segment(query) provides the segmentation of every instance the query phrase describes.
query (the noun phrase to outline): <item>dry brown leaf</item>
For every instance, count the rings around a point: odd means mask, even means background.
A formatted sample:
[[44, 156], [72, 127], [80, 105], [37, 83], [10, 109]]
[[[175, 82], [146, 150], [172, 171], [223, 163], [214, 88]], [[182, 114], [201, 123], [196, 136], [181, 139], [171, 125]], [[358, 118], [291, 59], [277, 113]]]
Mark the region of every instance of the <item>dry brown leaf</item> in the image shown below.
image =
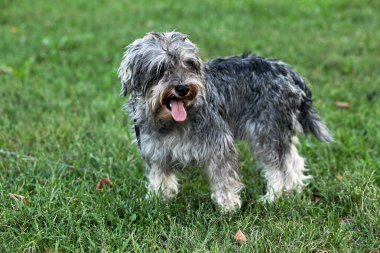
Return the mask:
[[96, 187], [97, 190], [101, 190], [106, 186], [110, 186], [111, 184], [111, 182], [109, 178], [103, 178], [99, 180]]
[[350, 104], [347, 102], [346, 102], [339, 101], [335, 102], [335, 104], [337, 107], [345, 109], [350, 107]]
[[337, 174], [339, 175], [336, 175], [336, 178], [340, 181], [344, 180], [343, 179], [343, 176], [341, 174]]
[[246, 242], [246, 238], [242, 231], [239, 229], [234, 237], [234, 240], [240, 245], [244, 244]]
[[9, 196], [17, 202], [22, 201], [23, 203], [27, 203], [27, 198], [24, 196], [15, 194], [9, 193]]
[[13, 26], [13, 27], [10, 28], [11, 33], [17, 33], [18, 32], [18, 28]]
[[317, 202], [321, 200], [322, 196], [318, 194], [313, 194], [312, 199], [312, 201]]

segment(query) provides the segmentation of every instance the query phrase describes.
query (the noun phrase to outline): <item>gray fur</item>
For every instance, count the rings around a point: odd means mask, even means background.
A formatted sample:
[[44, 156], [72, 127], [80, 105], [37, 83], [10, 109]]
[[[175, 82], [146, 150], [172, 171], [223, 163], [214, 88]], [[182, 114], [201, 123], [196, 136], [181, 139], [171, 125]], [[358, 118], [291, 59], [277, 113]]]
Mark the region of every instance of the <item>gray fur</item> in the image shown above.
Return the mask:
[[[122, 85], [122, 94], [130, 96], [126, 108], [138, 127], [141, 135], [141, 153], [148, 166], [149, 191], [162, 193], [165, 199], [173, 198], [178, 191], [177, 181], [174, 172], [178, 169], [195, 165], [205, 168], [211, 185], [212, 199], [225, 211], [233, 210], [241, 206], [239, 193], [243, 186], [240, 181], [237, 152], [234, 145], [236, 140], [246, 141], [250, 144], [253, 154], [262, 166], [264, 176], [268, 181], [268, 191], [264, 199], [271, 201], [282, 193], [301, 189], [307, 177], [303, 175], [303, 159], [299, 156], [295, 147], [297, 132], [312, 133], [321, 141], [330, 142], [332, 138], [327, 128], [321, 120], [312, 105], [311, 93], [304, 80], [285, 63], [275, 60], [271, 60], [252, 55], [244, 55], [212, 60], [202, 65], [197, 48], [185, 35], [178, 32], [148, 33], [145, 37], [138, 39], [128, 46], [119, 69], [119, 75]], [[175, 87], [182, 84], [190, 84], [192, 94], [183, 99], [187, 115], [186, 121], [182, 123], [176, 122], [170, 117], [171, 113], [167, 107], [168, 99], [179, 99], [174, 91]]]

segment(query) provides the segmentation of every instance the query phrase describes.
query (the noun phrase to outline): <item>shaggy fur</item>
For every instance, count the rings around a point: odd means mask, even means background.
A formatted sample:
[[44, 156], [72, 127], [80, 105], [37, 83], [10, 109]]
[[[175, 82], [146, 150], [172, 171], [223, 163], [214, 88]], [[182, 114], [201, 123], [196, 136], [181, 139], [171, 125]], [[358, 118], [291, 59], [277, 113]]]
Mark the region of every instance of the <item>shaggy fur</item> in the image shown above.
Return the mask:
[[128, 45], [119, 69], [123, 95], [131, 94], [126, 108], [135, 122], [136, 134], [140, 144], [141, 154], [147, 164], [148, 188], [150, 192], [162, 194], [164, 199], [172, 199], [178, 192], [178, 183], [175, 174], [177, 169], [195, 165], [205, 169], [210, 182], [213, 200], [223, 211], [231, 211], [241, 206], [240, 192], [243, 186], [239, 178], [239, 168], [237, 152], [234, 144], [238, 139], [248, 142], [254, 156], [260, 164], [267, 182], [267, 193], [262, 199], [272, 201], [283, 193], [295, 190], [300, 191], [308, 177], [304, 175], [304, 160], [298, 153], [296, 147], [296, 134], [300, 132], [313, 134], [320, 140], [326, 142], [333, 141], [329, 131], [321, 120], [312, 105], [311, 93], [304, 80], [286, 64], [280, 61], [267, 59], [252, 55], [246, 55], [215, 59], [203, 64], [200, 58], [198, 49], [185, 35], [178, 32], [156, 33], [152, 32]]

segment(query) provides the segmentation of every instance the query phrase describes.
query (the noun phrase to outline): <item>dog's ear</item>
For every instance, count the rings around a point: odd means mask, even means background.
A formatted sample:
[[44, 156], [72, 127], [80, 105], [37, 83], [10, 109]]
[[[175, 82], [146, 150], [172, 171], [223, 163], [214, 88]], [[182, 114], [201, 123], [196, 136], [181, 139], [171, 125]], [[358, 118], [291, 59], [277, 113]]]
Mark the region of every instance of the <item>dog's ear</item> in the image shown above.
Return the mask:
[[139, 60], [139, 52], [141, 48], [141, 39], [138, 39], [129, 45], [128, 45], [124, 54], [122, 61], [118, 70], [118, 75], [121, 82], [121, 95], [125, 96], [128, 94], [137, 86], [139, 69], [138, 58]]

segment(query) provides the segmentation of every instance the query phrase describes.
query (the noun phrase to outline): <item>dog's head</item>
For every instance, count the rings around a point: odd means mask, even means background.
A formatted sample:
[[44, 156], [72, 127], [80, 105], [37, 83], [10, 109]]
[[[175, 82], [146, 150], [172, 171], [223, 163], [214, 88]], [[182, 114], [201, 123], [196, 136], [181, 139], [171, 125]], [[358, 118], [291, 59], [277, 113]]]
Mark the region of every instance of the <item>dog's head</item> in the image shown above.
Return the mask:
[[198, 48], [189, 40], [187, 36], [178, 32], [168, 32], [162, 33], [150, 32], [145, 37], [136, 40], [128, 46], [119, 69], [119, 76], [122, 86], [122, 94], [125, 95], [131, 93], [135, 96], [142, 97], [146, 105], [146, 112], [153, 115], [156, 119], [168, 121], [182, 122], [186, 120], [188, 109], [196, 104], [197, 99], [204, 94], [204, 82], [202, 76], [202, 64], [198, 52]]

